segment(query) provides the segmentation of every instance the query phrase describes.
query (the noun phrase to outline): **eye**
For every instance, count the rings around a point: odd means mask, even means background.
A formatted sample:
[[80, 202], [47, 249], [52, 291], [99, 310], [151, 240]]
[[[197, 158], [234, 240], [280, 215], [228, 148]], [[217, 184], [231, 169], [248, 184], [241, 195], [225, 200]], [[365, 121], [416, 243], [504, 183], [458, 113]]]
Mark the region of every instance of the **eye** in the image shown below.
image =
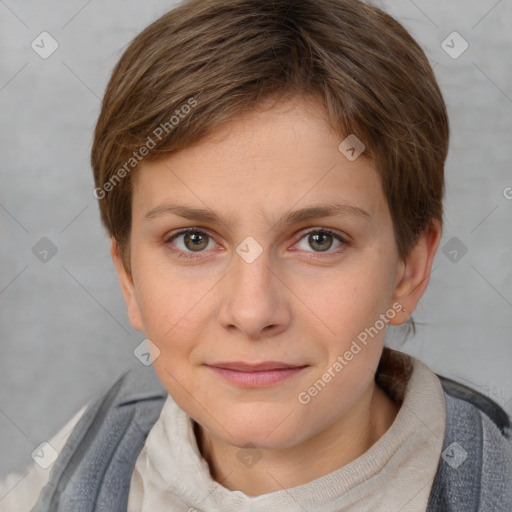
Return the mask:
[[[205, 231], [195, 228], [188, 228], [171, 235], [164, 239], [164, 243], [170, 250], [178, 255], [178, 257], [193, 258], [204, 256], [207, 250], [215, 248], [217, 245], [213, 238]], [[343, 250], [348, 243], [342, 236], [327, 229], [317, 229], [304, 233], [295, 247], [306, 252], [335, 254]]]
[[346, 241], [339, 235], [328, 230], [322, 229], [319, 229], [305, 233], [297, 245], [297, 248], [308, 251], [313, 248], [313, 252], [338, 252], [336, 251], [328, 251], [331, 249], [338, 249], [346, 245]]
[[189, 229], [176, 233], [165, 240], [165, 243], [169, 245], [173, 245], [178, 249], [171, 249], [177, 252], [188, 253], [193, 253], [204, 252], [204, 250], [214, 248], [216, 245], [214, 241], [206, 232], [196, 229]]

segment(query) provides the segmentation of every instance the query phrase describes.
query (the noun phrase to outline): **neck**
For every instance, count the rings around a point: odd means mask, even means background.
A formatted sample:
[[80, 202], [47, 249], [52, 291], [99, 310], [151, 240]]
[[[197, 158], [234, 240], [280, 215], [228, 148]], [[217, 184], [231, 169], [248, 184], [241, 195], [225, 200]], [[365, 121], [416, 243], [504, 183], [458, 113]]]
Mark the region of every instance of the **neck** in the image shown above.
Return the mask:
[[344, 466], [363, 454], [379, 439], [384, 435], [395, 419], [400, 407], [390, 399], [382, 389], [372, 381], [361, 397], [342, 417], [315, 436], [302, 443], [283, 450], [254, 450], [261, 458], [255, 466], [248, 467], [238, 458], [240, 447], [231, 446], [196, 423], [195, 430], [198, 447], [204, 459], [208, 462], [212, 478], [226, 488], [232, 490], [238, 490], [250, 496], [256, 496], [308, 483]]

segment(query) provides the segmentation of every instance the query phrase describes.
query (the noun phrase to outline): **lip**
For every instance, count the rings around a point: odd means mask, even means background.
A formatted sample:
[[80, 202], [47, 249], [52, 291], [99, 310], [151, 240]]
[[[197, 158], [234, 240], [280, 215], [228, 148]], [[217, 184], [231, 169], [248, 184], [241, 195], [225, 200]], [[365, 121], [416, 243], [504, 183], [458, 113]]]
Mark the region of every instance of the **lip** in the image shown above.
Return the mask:
[[254, 364], [239, 362], [224, 362], [211, 365], [205, 365], [208, 367], [223, 379], [232, 384], [247, 388], [262, 387], [270, 386], [296, 375], [309, 366], [307, 365], [298, 366], [280, 362], [266, 362]]
[[209, 364], [207, 366], [237, 371], [246, 372], [266, 371], [271, 370], [282, 369], [297, 368], [307, 366], [305, 365], [299, 365], [276, 361], [268, 361], [257, 363], [248, 363], [240, 361], [221, 362]]

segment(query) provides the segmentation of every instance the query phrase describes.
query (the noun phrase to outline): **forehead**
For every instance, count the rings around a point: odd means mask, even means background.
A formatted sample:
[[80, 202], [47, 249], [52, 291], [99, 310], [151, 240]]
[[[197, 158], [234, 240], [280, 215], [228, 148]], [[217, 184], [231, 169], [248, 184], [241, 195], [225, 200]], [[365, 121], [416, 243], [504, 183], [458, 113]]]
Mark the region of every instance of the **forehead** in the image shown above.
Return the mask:
[[235, 220], [240, 215], [258, 212], [274, 223], [282, 211], [324, 203], [343, 203], [353, 208], [367, 211], [371, 217], [376, 217], [387, 208], [378, 176], [371, 161], [363, 154], [351, 162], [339, 148], [343, 138], [331, 129], [322, 105], [314, 100], [299, 97], [285, 102], [262, 107], [233, 119], [221, 126], [200, 142], [156, 162], [142, 162], [135, 175], [133, 204], [134, 210], [145, 209], [145, 214], [171, 201], [175, 203], [177, 199], [193, 207], [230, 213]]

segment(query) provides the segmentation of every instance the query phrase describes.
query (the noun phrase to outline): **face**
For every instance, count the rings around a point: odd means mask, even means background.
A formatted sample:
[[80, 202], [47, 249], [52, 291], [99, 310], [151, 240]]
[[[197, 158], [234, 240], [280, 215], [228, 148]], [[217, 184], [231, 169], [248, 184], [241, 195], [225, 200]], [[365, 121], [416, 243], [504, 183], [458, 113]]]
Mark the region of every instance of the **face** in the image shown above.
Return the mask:
[[[233, 446], [251, 444], [264, 448], [289, 447], [314, 437], [347, 413], [372, 382], [382, 349], [386, 324], [404, 322], [396, 307], [392, 319], [389, 312], [400, 297], [406, 301], [406, 264], [398, 258], [390, 214], [376, 171], [364, 154], [351, 162], [338, 148], [341, 141], [322, 116], [321, 106], [312, 100], [296, 99], [264, 109], [260, 109], [230, 122], [201, 143], [155, 163], [143, 162], [135, 177], [130, 248], [131, 275], [126, 273], [115, 256], [132, 325], [145, 333], [159, 351], [153, 350], [155, 373], [180, 407], [208, 431]], [[252, 366], [275, 361], [289, 369], [244, 372], [219, 368], [224, 363], [241, 363]]]

